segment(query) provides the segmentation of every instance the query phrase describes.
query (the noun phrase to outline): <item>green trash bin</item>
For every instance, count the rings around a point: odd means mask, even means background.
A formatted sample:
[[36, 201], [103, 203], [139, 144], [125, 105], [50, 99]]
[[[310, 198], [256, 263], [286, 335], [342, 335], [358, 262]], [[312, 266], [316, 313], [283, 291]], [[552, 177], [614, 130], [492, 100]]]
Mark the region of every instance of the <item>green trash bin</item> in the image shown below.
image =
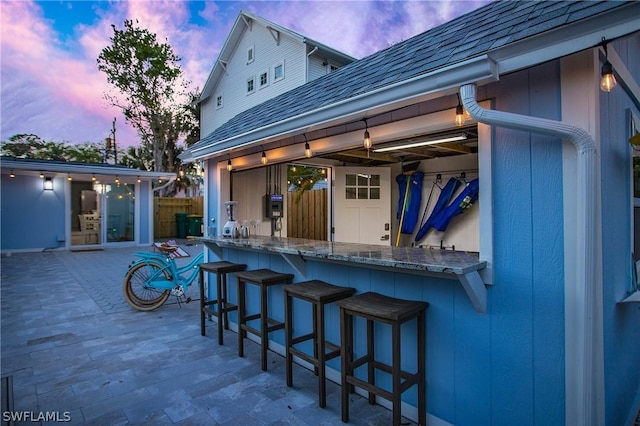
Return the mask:
[[202, 236], [202, 221], [203, 217], [199, 215], [188, 215], [186, 219], [187, 236]]
[[187, 232], [187, 219], [188, 213], [184, 212], [186, 213], [177, 213], [175, 214], [176, 222], [176, 234], [177, 238], [186, 238]]

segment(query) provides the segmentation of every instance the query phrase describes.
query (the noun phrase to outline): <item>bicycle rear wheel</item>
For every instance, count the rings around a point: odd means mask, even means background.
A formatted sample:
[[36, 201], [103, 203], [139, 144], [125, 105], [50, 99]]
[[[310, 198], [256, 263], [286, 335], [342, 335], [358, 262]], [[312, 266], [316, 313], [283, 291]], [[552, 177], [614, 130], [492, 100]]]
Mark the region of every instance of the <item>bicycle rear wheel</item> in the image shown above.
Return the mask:
[[170, 294], [170, 290], [160, 290], [149, 287], [146, 283], [150, 277], [163, 277], [168, 280], [172, 279], [170, 275], [161, 264], [153, 261], [149, 261], [133, 266], [126, 275], [123, 284], [123, 291], [125, 299], [133, 308], [143, 311], [148, 311], [156, 309], [166, 301]]

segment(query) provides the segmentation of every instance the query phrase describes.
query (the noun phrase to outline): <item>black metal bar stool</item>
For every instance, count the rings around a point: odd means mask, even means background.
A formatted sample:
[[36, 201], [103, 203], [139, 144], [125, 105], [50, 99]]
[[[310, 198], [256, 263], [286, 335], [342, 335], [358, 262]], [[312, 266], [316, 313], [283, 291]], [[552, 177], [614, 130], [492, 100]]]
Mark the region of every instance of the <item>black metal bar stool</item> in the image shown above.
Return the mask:
[[[261, 338], [261, 367], [263, 371], [267, 371], [267, 360], [268, 338], [269, 333], [285, 327], [283, 323], [269, 317], [268, 311], [267, 294], [268, 287], [281, 284], [290, 284], [294, 278], [293, 274], [278, 273], [268, 269], [260, 269], [235, 273], [238, 280], [238, 356], [244, 357], [244, 341], [247, 331]], [[253, 284], [260, 287], [260, 311], [255, 314], [247, 315], [246, 310], [246, 288], [245, 284]], [[248, 322], [256, 319], [260, 320], [259, 330], [247, 324]]]
[[[318, 375], [319, 389], [319, 406], [323, 409], [326, 405], [326, 369], [325, 362], [340, 355], [340, 347], [325, 340], [325, 305], [332, 303], [350, 296], [355, 292], [354, 288], [337, 286], [317, 280], [313, 280], [305, 282], [283, 286], [285, 293], [285, 325], [286, 347], [286, 383], [290, 388], [293, 384], [293, 376], [292, 367], [294, 355], [314, 365], [314, 372]], [[293, 298], [297, 298], [311, 303], [313, 316], [313, 332], [293, 338]], [[295, 345], [313, 338], [313, 356], [306, 353], [296, 348]], [[327, 347], [330, 351], [326, 352]]]
[[[206, 336], [205, 325], [205, 314], [216, 316], [218, 319], [218, 344], [223, 345], [223, 327], [229, 330], [228, 316], [228, 312], [237, 310], [237, 306], [228, 302], [227, 295], [227, 274], [246, 270], [246, 264], [237, 264], [225, 261], [199, 263], [200, 303], [201, 335]], [[204, 273], [216, 273], [216, 289], [217, 287], [216, 299], [206, 300], [205, 296], [204, 281]], [[213, 309], [214, 305], [216, 309]]]
[[[427, 302], [398, 299], [370, 292], [340, 300], [336, 303], [340, 306], [341, 328], [341, 336], [342, 422], [349, 422], [349, 393], [353, 391], [353, 385], [357, 386], [368, 392], [369, 404], [375, 404], [375, 397], [380, 396], [392, 402], [393, 418], [393, 426], [401, 425], [401, 394], [414, 385], [418, 385], [418, 421], [419, 425], [426, 425], [426, 377], [425, 354], [426, 328], [425, 311], [428, 306]], [[417, 373], [409, 373], [401, 369], [401, 325], [414, 318], [417, 320]], [[392, 357], [391, 366], [375, 360], [374, 347], [374, 320], [391, 325], [392, 335], [391, 345]], [[354, 360], [353, 324], [355, 316], [364, 317], [367, 323], [367, 354]], [[391, 374], [393, 390], [389, 391], [375, 385], [375, 369]], [[354, 374], [355, 369], [366, 364], [369, 372], [367, 381], [356, 378]]]

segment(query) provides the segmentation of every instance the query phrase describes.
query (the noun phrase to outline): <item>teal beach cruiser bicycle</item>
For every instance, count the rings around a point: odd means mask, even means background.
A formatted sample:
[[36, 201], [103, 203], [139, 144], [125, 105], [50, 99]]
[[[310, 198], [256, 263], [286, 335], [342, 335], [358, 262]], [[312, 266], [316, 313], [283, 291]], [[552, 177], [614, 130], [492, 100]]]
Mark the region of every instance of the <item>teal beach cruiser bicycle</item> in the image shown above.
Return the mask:
[[[180, 303], [189, 287], [198, 276], [199, 269], [198, 265], [203, 261], [204, 253], [200, 253], [184, 266], [178, 267], [172, 255], [179, 248], [175, 246], [158, 246], [160, 253], [152, 252], [139, 252], [135, 254], [139, 259], [131, 263], [123, 281], [123, 291], [125, 299], [133, 308], [142, 311], [150, 311], [156, 309], [165, 303], [170, 295], [174, 295]], [[186, 297], [185, 302], [189, 303], [192, 299]]]

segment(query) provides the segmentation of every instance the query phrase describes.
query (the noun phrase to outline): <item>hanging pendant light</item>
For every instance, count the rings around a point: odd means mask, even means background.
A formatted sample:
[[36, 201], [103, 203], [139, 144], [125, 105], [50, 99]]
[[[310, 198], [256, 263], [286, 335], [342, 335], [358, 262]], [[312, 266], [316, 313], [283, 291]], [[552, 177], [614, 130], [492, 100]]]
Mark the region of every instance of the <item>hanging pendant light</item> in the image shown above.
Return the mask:
[[233, 168], [230, 156], [229, 156], [226, 168], [228, 172], [230, 172], [234, 169]]
[[312, 156], [312, 150], [311, 152], [310, 146], [307, 139], [306, 134], [304, 135], [305, 139], [305, 157], [307, 158], [311, 158]]
[[368, 131], [368, 124], [367, 119], [364, 119], [365, 125], [365, 129], [363, 143], [364, 147], [368, 150], [372, 147], [372, 141], [370, 135]]
[[261, 164], [266, 165], [268, 162], [268, 158], [267, 160], [266, 154], [264, 150], [262, 150], [261, 163]]
[[614, 75], [613, 70], [612, 64], [608, 60], [608, 56], [607, 47], [604, 43], [605, 39], [603, 37], [603, 46], [605, 54], [605, 62], [601, 69], [601, 77], [600, 86], [601, 90], [605, 92], [609, 92], [617, 86], [617, 81]]
[[461, 103], [460, 96], [458, 93], [458, 104], [456, 107], [456, 111], [455, 122], [456, 126], [460, 127], [464, 125], [465, 120], [464, 113], [464, 109]]

